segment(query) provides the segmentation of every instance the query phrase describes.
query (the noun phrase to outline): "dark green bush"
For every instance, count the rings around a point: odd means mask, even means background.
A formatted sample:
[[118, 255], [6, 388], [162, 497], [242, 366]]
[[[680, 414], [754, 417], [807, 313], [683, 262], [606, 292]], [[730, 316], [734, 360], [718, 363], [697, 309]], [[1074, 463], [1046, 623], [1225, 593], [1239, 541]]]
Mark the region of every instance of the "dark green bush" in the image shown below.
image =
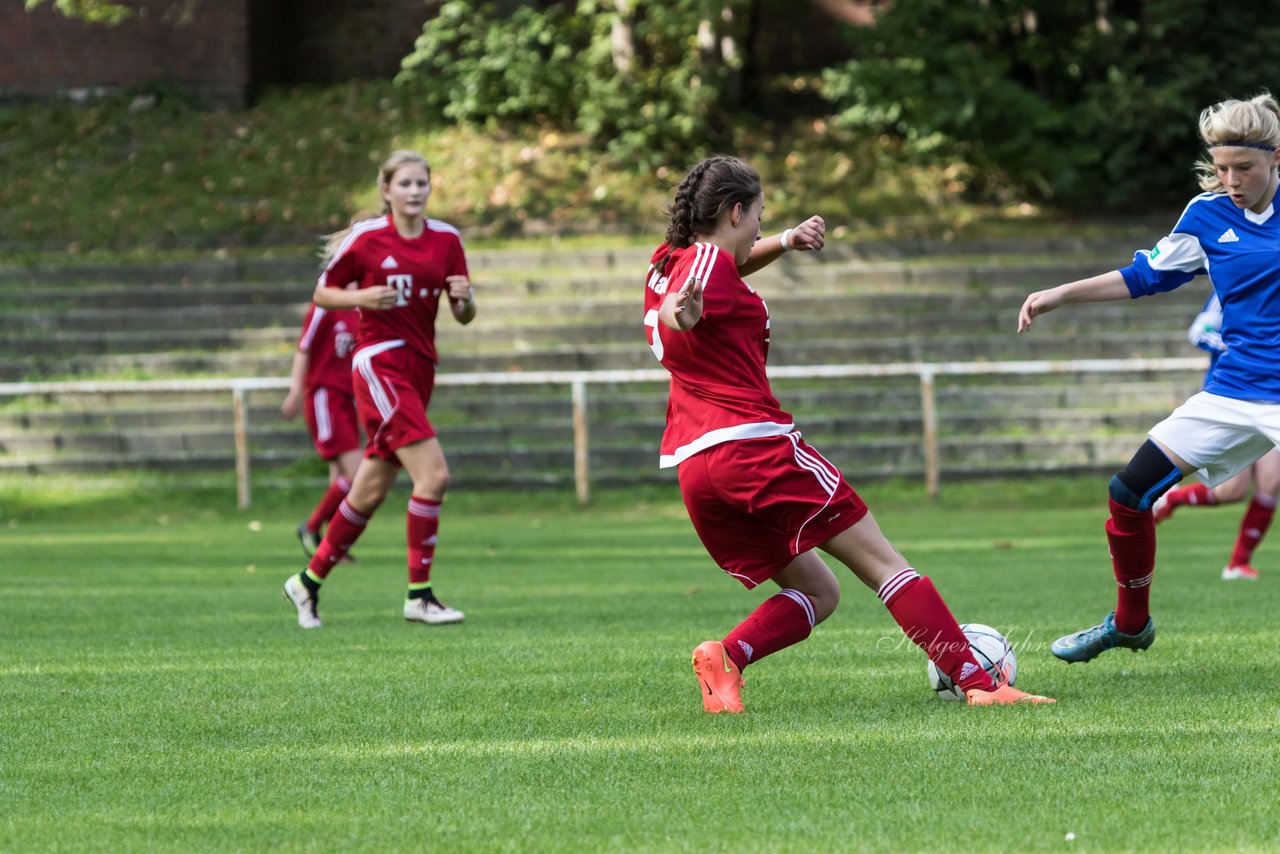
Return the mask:
[[[1135, 208], [1182, 199], [1196, 188], [1190, 169], [1198, 154], [1196, 120], [1199, 110], [1226, 97], [1247, 97], [1274, 83], [1266, 74], [1280, 29], [1274, 4], [1233, 5], [1230, 10], [1195, 0], [998, 0], [956, 3], [952, 0], [894, 0], [874, 27], [852, 32], [853, 60], [824, 74], [825, 92], [848, 126], [895, 133], [917, 152], [958, 154], [986, 176], [1008, 175], [1013, 190], [1067, 205]], [[979, 193], [997, 182], [974, 187]]]

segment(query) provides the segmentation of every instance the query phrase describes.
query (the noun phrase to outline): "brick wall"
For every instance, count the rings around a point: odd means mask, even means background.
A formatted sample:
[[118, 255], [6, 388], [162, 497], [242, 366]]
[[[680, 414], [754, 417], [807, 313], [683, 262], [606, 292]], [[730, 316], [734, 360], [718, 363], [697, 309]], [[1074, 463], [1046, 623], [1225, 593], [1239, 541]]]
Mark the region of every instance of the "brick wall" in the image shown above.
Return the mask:
[[189, 89], [216, 103], [243, 107], [262, 86], [313, 82], [326, 83], [358, 78], [389, 78], [395, 74], [428, 19], [444, 0], [197, 0], [191, 21], [177, 26], [164, 13], [184, 0], [127, 0], [128, 5], [144, 10], [145, 15], [113, 27], [63, 17], [50, 0], [28, 13], [22, 0], [0, 0], [0, 97], [46, 97], [81, 91], [117, 90], [145, 84], [166, 83]]
[[68, 19], [53, 9], [52, 1], [27, 12], [23, 0], [0, 0], [0, 95], [45, 97], [79, 90], [122, 89], [143, 84], [172, 83], [198, 92], [210, 101], [237, 106], [246, 102], [250, 77], [246, 0], [205, 0], [197, 5], [191, 23], [176, 27], [164, 17], [175, 0], [138, 0], [129, 4], [143, 10], [146, 15], [113, 27]]

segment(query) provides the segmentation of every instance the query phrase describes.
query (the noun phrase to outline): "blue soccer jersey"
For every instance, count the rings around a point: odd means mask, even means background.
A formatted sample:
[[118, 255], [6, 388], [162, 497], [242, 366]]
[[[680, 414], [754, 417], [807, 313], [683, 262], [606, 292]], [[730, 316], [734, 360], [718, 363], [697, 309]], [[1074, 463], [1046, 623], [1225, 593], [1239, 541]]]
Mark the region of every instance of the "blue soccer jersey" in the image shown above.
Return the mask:
[[1149, 251], [1136, 252], [1133, 264], [1120, 270], [1133, 298], [1174, 290], [1200, 274], [1209, 274], [1222, 311], [1221, 341], [1225, 348], [1204, 388], [1206, 392], [1236, 399], [1280, 402], [1280, 220], [1273, 203], [1261, 214], [1237, 207], [1226, 194], [1202, 193], [1190, 201], [1172, 232]]

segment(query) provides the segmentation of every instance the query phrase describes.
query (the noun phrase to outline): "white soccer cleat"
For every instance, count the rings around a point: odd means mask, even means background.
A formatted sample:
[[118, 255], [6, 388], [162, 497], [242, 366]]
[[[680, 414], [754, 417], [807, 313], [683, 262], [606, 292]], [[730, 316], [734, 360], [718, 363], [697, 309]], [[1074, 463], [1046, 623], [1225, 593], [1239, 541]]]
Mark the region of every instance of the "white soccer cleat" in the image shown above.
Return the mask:
[[294, 604], [297, 610], [298, 624], [303, 629], [319, 628], [322, 624], [317, 612], [318, 600], [299, 579], [297, 575], [289, 577], [283, 585], [284, 596]]
[[404, 618], [409, 621], [421, 622], [430, 625], [436, 625], [458, 623], [462, 622], [465, 616], [463, 612], [445, 605], [437, 600], [425, 598], [406, 599], [403, 610]]
[[1249, 565], [1234, 565], [1223, 568], [1221, 576], [1223, 580], [1258, 580], [1259, 576], [1258, 572]]

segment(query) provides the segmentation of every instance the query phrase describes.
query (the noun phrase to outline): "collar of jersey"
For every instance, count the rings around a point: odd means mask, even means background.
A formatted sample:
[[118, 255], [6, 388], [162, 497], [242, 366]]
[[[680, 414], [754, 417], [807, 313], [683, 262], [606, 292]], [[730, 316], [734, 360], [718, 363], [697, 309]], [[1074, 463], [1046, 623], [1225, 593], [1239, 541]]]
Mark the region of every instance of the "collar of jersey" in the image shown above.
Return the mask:
[[1248, 209], [1243, 210], [1245, 218], [1252, 223], [1261, 225], [1269, 220], [1275, 212], [1274, 203], [1274, 199], [1263, 213], [1257, 213]]

